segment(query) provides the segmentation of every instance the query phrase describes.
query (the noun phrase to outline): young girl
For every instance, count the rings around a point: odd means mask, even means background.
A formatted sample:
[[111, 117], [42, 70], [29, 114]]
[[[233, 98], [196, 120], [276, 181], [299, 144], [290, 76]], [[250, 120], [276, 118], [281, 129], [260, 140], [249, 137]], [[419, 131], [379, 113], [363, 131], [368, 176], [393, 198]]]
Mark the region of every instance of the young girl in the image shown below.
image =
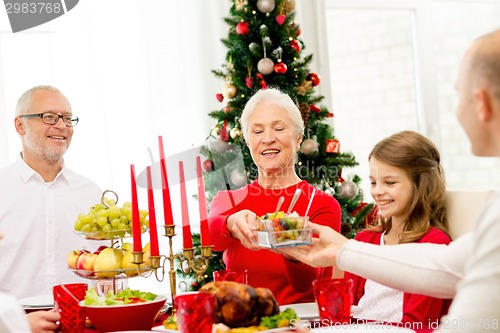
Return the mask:
[[[369, 156], [371, 194], [377, 206], [380, 216], [378, 225], [370, 227], [356, 235], [355, 240], [387, 246], [400, 243], [421, 242], [447, 244], [451, 241], [447, 233], [447, 222], [445, 204], [445, 181], [438, 150], [432, 142], [423, 136], [413, 131], [403, 131], [384, 139], [375, 146]], [[355, 317], [361, 319], [397, 323], [415, 323], [408, 328], [425, 328], [437, 325], [439, 318], [447, 312], [450, 301], [414, 294], [408, 294], [346, 272], [344, 277], [353, 279], [353, 304], [358, 305], [361, 311]]]

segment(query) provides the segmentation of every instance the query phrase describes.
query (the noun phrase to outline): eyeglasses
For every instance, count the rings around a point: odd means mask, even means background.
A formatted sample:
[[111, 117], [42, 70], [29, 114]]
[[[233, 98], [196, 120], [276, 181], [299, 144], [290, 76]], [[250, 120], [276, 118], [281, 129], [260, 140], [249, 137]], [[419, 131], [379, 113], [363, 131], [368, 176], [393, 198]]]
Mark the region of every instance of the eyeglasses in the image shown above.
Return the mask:
[[77, 125], [80, 118], [69, 115], [60, 115], [49, 112], [45, 113], [20, 115], [19, 117], [24, 118], [36, 118], [38, 117], [42, 119], [42, 120], [45, 124], [54, 125], [60, 120], [61, 118], [66, 127], [73, 127]]

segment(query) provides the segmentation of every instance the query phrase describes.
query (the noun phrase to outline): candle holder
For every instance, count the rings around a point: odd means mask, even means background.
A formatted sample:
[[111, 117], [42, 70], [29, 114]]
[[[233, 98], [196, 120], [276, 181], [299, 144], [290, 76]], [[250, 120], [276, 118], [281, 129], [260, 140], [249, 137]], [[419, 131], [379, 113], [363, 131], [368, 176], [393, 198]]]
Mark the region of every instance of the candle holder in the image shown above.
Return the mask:
[[[178, 260], [180, 269], [184, 274], [188, 274], [192, 271], [194, 272], [198, 281], [202, 281], [205, 273], [208, 270], [210, 258], [213, 256], [212, 251], [212, 245], [208, 246], [200, 246], [201, 255], [197, 256], [194, 253], [194, 248], [184, 249], [182, 253], [174, 254], [173, 247], [173, 237], [176, 236], [175, 231], [175, 225], [165, 225], [165, 235], [169, 240], [169, 248], [168, 255], [152, 256], [150, 257], [151, 263], [151, 268], [154, 272], [156, 278], [159, 282], [163, 281], [167, 270], [169, 275], [171, 296], [173, 302], [176, 295], [176, 279], [175, 260]], [[138, 266], [143, 263], [142, 252], [138, 253], [134, 252], [134, 263]], [[175, 305], [174, 303], [172, 313], [175, 314]], [[166, 263], [167, 259], [169, 261], [168, 268]]]

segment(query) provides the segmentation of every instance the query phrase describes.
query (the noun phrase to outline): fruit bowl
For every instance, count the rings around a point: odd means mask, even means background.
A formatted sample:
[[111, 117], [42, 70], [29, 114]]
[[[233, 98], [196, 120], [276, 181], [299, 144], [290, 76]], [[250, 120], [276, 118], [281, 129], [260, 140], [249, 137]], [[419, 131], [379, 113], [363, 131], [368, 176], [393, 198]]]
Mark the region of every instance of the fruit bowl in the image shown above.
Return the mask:
[[90, 321], [99, 332], [114, 332], [121, 331], [142, 330], [147, 331], [151, 330], [156, 318], [166, 301], [166, 296], [157, 296], [155, 300], [147, 302], [126, 304], [125, 305], [89, 306], [85, 305], [83, 300], [79, 305], [84, 309], [85, 313]]
[[[126, 237], [130, 237], [132, 232], [130, 228], [125, 229], [106, 231], [101, 230], [97, 231], [91, 231], [87, 232], [79, 231], [73, 231], [77, 234], [86, 239], [93, 240], [106, 240], [121, 239]], [[141, 234], [148, 230], [145, 226], [141, 226]]]
[[149, 276], [150, 272], [151, 272], [152, 268], [148, 266], [149, 267], [141, 267], [139, 275], [136, 268], [132, 268], [111, 270], [102, 270], [98, 271], [90, 270], [78, 269], [74, 269], [70, 268], [74, 273], [80, 277], [88, 279], [100, 280], [107, 279], [124, 279], [136, 276]]

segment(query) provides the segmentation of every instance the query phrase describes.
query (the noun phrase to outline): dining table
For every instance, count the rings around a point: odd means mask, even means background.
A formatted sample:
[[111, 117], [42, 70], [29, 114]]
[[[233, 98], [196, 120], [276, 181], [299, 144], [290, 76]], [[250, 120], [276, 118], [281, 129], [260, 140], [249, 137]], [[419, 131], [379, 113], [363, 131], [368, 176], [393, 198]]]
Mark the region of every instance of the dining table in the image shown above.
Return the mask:
[[[315, 303], [300, 303], [287, 305], [280, 307], [282, 311], [287, 308], [293, 308], [301, 319], [300, 324], [303, 328], [308, 329], [312, 333], [372, 333], [431, 333], [433, 329], [414, 327], [411, 329], [395, 326], [388, 323], [383, 323], [369, 322], [357, 319], [353, 317], [349, 323], [333, 323], [325, 324], [325, 321], [320, 319], [315, 307]], [[171, 315], [171, 309], [158, 315], [152, 327], [151, 332], [163, 331], [162, 326], [163, 322]], [[100, 333], [91, 324], [88, 320], [83, 333]], [[34, 310], [25, 309], [27, 313]], [[356, 307], [351, 308], [356, 312]], [[164, 330], [171, 333], [171, 330]], [[275, 329], [273, 332], [277, 332]], [[266, 331], [261, 332], [265, 333]]]

